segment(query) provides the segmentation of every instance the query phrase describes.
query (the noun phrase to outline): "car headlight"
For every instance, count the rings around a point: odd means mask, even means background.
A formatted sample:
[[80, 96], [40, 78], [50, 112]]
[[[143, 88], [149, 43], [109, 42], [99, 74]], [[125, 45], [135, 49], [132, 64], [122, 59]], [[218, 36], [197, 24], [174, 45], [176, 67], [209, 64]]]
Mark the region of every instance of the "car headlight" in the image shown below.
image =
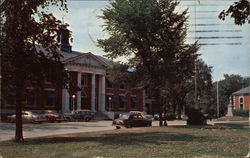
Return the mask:
[[121, 120], [119, 120], [118, 122], [119, 124], [123, 124], [125, 123]]

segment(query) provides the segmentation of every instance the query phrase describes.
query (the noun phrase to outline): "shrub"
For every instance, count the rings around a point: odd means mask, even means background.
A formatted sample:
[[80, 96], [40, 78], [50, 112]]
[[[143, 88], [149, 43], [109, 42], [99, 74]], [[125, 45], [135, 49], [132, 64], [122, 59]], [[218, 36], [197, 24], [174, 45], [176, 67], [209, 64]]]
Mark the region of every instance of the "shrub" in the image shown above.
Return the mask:
[[192, 108], [188, 110], [187, 113], [188, 118], [187, 120], [187, 124], [190, 125], [205, 125], [206, 123], [206, 119], [205, 117], [200, 110], [193, 108]]
[[233, 115], [236, 116], [249, 117], [249, 110], [243, 110], [242, 109], [238, 110], [237, 111], [235, 110], [233, 111]]

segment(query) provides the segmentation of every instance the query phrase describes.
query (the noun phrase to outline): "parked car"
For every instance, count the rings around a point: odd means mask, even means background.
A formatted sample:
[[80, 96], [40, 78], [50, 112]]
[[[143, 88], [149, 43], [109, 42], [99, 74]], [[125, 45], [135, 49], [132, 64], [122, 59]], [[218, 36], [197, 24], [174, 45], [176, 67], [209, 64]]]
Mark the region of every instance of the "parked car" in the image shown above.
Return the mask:
[[[39, 114], [35, 112], [29, 111], [23, 111], [22, 114], [22, 121], [25, 122], [36, 123], [40, 123], [46, 121], [46, 118], [42, 115]], [[12, 115], [11, 115], [7, 117], [7, 121], [11, 122], [15, 122], [16, 120], [16, 115], [14, 114]]]
[[62, 114], [57, 113], [55, 110], [45, 110], [40, 113], [48, 120], [46, 121], [52, 122], [56, 122], [54, 121], [60, 122], [65, 120]]
[[114, 127], [115, 125], [117, 129], [120, 129], [122, 127], [127, 127], [125, 128], [134, 127], [139, 127], [148, 126], [152, 126], [152, 120], [150, 120], [142, 116], [142, 114], [138, 113], [132, 113], [128, 115], [121, 115], [121, 117], [117, 119], [114, 120], [112, 124]]
[[145, 113], [141, 111], [129, 111], [130, 114], [138, 114], [145, 115]]
[[145, 118], [153, 121], [154, 120], [154, 116], [149, 114], [147, 114], [143, 116], [145, 117]]
[[78, 110], [71, 112], [73, 113], [68, 113], [64, 114], [64, 116], [67, 120], [72, 121], [80, 121], [78, 120], [83, 121], [89, 121], [94, 119], [94, 117], [95, 113], [90, 111], [91, 110], [84, 109], [82, 110]]
[[157, 114], [154, 115], [154, 120], [159, 120], [159, 115]]

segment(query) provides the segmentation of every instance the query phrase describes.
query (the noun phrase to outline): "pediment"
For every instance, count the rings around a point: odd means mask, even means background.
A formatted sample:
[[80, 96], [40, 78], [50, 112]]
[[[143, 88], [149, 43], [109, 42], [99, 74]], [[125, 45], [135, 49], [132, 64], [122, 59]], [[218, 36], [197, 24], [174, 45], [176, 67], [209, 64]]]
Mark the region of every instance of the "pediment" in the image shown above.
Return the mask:
[[85, 66], [95, 67], [102, 68], [107, 68], [108, 66], [105, 62], [101, 60], [91, 53], [87, 53], [80, 55], [69, 59], [65, 61], [67, 62], [65, 63], [71, 64], [75, 64]]

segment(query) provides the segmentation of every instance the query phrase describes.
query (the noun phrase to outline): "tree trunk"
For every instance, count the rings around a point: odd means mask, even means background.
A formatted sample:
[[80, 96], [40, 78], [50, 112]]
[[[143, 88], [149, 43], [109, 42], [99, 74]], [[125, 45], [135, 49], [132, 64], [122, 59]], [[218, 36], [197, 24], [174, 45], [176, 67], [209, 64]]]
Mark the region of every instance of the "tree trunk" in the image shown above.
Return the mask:
[[23, 133], [23, 129], [22, 116], [23, 102], [24, 94], [24, 90], [23, 85], [25, 84], [17, 84], [20, 86], [17, 86], [16, 95], [17, 100], [16, 107], [16, 128], [14, 141], [17, 142], [24, 142]]
[[182, 107], [180, 101], [178, 104], [178, 109], [177, 114], [178, 112], [177, 119], [180, 120], [181, 120]]
[[166, 106], [164, 109], [164, 126], [168, 126], [167, 121], [166, 112], [167, 114]]
[[160, 99], [160, 97], [157, 97], [159, 109], [159, 126], [163, 126], [163, 116], [162, 118], [163, 109]]
[[[159, 110], [159, 126], [163, 126], [162, 115], [162, 110]], [[160, 106], [160, 108], [161, 108], [161, 107]]]

